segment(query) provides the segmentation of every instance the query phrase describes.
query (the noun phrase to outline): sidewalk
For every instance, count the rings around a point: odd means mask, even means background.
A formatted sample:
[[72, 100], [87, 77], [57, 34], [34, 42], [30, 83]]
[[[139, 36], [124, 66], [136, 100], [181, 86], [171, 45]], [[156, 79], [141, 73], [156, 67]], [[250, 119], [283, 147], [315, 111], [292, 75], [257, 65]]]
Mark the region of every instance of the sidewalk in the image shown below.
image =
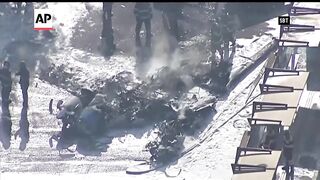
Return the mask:
[[[298, 32], [288, 33], [284, 33], [282, 37], [282, 39], [291, 40], [305, 41], [309, 42], [309, 46], [312, 47], [318, 47], [320, 40], [320, 32], [319, 27], [320, 29], [320, 14], [316, 14], [312, 15], [294, 16], [291, 16], [291, 24], [310, 25], [315, 26], [316, 30], [312, 32], [302, 32], [296, 33]], [[296, 7], [315, 8], [320, 9], [320, 3], [296, 3], [295, 2], [294, 7]]]

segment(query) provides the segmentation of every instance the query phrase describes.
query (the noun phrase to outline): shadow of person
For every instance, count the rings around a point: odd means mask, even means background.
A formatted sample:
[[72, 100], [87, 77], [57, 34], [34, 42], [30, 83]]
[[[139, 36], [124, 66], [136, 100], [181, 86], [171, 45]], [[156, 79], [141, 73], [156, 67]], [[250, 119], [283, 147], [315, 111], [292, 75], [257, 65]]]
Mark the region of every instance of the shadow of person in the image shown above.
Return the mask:
[[25, 107], [23, 107], [21, 111], [21, 117], [19, 123], [19, 128], [17, 132], [15, 134], [15, 139], [16, 139], [18, 135], [21, 139], [20, 146], [19, 145], [19, 150], [24, 151], [26, 149], [26, 145], [29, 141], [29, 122], [27, 116], [27, 108]]
[[4, 149], [9, 149], [11, 144], [11, 135], [12, 123], [10, 114], [9, 109], [3, 108], [3, 105], [2, 108], [2, 112], [0, 122], [0, 140]]

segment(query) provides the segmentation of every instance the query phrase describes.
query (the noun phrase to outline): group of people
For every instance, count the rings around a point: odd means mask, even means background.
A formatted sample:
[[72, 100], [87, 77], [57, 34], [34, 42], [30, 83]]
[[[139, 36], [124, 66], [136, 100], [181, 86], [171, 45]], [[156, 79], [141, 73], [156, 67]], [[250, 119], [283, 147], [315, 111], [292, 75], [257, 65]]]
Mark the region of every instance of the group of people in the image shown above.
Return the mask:
[[[152, 3], [136, 3], [134, 7], [134, 14], [136, 18], [135, 37], [135, 43], [137, 47], [142, 47], [140, 32], [144, 24], [145, 27], [145, 36], [146, 40], [145, 43], [145, 47], [150, 48], [151, 44], [151, 39], [152, 35], [151, 30], [151, 20], [153, 17], [153, 12]], [[164, 28], [166, 30], [175, 38], [179, 41], [181, 38], [179, 31], [178, 24], [178, 18], [181, 13], [182, 15], [182, 7], [181, 3], [155, 3], [154, 8], [162, 12], [162, 16]], [[112, 25], [112, 2], [103, 2], [103, 27], [102, 31], [103, 49], [104, 53], [108, 56], [112, 55], [115, 49]]]
[[[181, 3], [155, 3], [153, 7], [158, 10], [162, 11], [162, 17], [164, 28], [172, 37], [176, 38], [177, 41], [181, 40], [181, 35], [180, 37], [178, 22], [178, 18], [182, 13], [182, 7]], [[151, 20], [153, 16], [152, 8], [151, 3], [136, 3], [134, 9], [134, 13], [136, 17], [136, 23], [135, 34], [136, 45], [137, 47], [141, 47], [141, 46], [140, 34], [143, 23], [145, 25], [146, 35], [146, 47], [150, 47], [151, 45]]]
[[[236, 45], [235, 33], [236, 29], [235, 21], [233, 16], [229, 14], [224, 7], [220, 12], [214, 14], [214, 18], [210, 19], [211, 29], [211, 52], [212, 70], [216, 63], [215, 54], [217, 50], [221, 58], [220, 62], [229, 58], [229, 43], [231, 41], [232, 51], [235, 51]], [[150, 48], [152, 35], [151, 30], [151, 21], [153, 17], [153, 12], [152, 3], [136, 3], [134, 7], [134, 14], [136, 18], [135, 37], [135, 43], [137, 47], [142, 47], [141, 38], [140, 34], [143, 24], [145, 27], [145, 47]], [[181, 3], [154, 3], [153, 5], [154, 9], [156, 9], [162, 12], [162, 17], [164, 28], [171, 35], [178, 41], [180, 41], [181, 37], [179, 29], [178, 22], [179, 17], [182, 13], [182, 7], [183, 7]], [[103, 5], [103, 24], [102, 37], [104, 41], [106, 54], [111, 55], [115, 49], [112, 26], [112, 3], [106, 2]]]
[[[1, 93], [2, 109], [0, 124], [0, 140], [4, 148], [7, 149], [10, 147], [11, 134], [12, 126], [11, 117], [9, 109], [9, 105], [12, 101], [10, 100], [10, 96], [12, 88], [12, 83], [13, 85], [10, 67], [10, 61], [4, 61], [3, 66], [0, 70]], [[24, 62], [20, 62], [19, 71], [15, 74], [20, 77], [19, 83], [22, 91], [23, 101], [23, 107], [21, 113], [21, 118], [19, 124], [20, 128], [15, 135], [15, 137], [20, 136], [22, 140], [19, 147], [20, 150], [24, 150], [26, 148], [26, 144], [29, 140], [29, 123], [27, 119], [28, 99], [29, 76], [29, 72]]]

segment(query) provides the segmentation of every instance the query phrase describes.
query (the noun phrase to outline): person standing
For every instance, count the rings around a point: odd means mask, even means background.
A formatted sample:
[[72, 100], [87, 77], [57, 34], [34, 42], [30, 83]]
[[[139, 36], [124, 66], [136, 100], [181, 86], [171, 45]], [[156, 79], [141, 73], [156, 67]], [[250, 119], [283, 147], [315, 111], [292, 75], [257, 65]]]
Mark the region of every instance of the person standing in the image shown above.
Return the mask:
[[103, 2], [103, 21], [102, 36], [101, 34], [102, 40], [105, 46], [103, 48], [104, 54], [107, 56], [111, 56], [115, 50], [116, 49], [116, 45], [114, 44], [114, 40], [112, 24], [112, 15], [113, 17], [112, 10], [112, 2]]
[[215, 68], [216, 64], [218, 64], [216, 59], [215, 56], [216, 51], [218, 51], [220, 56], [220, 60], [219, 62], [223, 60], [223, 51], [222, 46], [223, 42], [222, 37], [221, 30], [220, 26], [215, 19], [210, 22], [211, 24], [211, 32], [210, 30], [211, 36], [211, 58], [210, 56], [211, 64], [211, 70], [212, 72]]
[[136, 36], [135, 41], [136, 39], [136, 46], [141, 47], [140, 30], [141, 32], [142, 24], [146, 25], [145, 26], [146, 34], [146, 47], [150, 47], [151, 45], [151, 21], [153, 14], [152, 15], [152, 10], [151, 3], [136, 3], [134, 9], [134, 13], [136, 17], [136, 26], [135, 30]]
[[19, 83], [22, 91], [23, 99], [23, 108], [28, 108], [28, 93], [29, 81], [30, 75], [29, 71], [26, 66], [25, 62], [20, 62], [19, 71], [15, 74], [18, 76], [20, 76], [20, 80]]
[[286, 171], [286, 178], [291, 179], [293, 180], [294, 176], [294, 172], [293, 157], [293, 140], [291, 135], [290, 134], [289, 130], [285, 130], [284, 135], [284, 143], [283, 150], [285, 161], [285, 165], [282, 169]]
[[224, 60], [227, 61], [228, 61], [230, 57], [229, 50], [229, 42], [231, 42], [232, 49], [232, 53], [236, 51], [236, 42], [235, 33], [236, 29], [234, 19], [236, 17], [231, 16], [228, 11], [224, 8], [223, 8], [221, 12], [220, 20], [222, 31], [222, 36], [224, 43]]
[[5, 109], [7, 111], [9, 111], [9, 107], [10, 101], [9, 99], [12, 88], [12, 81], [10, 69], [10, 64], [8, 61], [4, 61], [3, 66], [3, 67], [0, 71], [0, 79], [2, 86], [1, 94], [2, 100], [2, 109], [4, 113]]
[[178, 20], [182, 15], [182, 13], [183, 5], [180, 3], [164, 3], [160, 2], [162, 3], [154, 3], [154, 8], [159, 10], [162, 11], [162, 19], [164, 27], [165, 30], [178, 41], [181, 41], [181, 37]]

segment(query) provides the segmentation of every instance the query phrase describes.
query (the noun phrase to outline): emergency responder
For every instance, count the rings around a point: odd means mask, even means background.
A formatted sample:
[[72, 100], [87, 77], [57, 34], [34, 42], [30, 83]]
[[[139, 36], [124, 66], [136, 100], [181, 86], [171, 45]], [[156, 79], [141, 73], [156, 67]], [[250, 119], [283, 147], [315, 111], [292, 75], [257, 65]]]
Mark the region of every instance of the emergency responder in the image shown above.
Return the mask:
[[215, 55], [216, 51], [218, 51], [220, 56], [220, 61], [223, 60], [223, 52], [222, 45], [223, 41], [221, 31], [221, 29], [216, 19], [212, 19], [214, 20], [211, 20], [211, 58], [210, 56], [211, 64], [211, 70], [214, 70], [215, 67], [217, 62], [216, 63]]
[[136, 36], [135, 38], [136, 42], [136, 46], [141, 47], [140, 31], [143, 23], [145, 25], [146, 33], [146, 47], [150, 47], [151, 45], [151, 20], [153, 15], [152, 14], [152, 8], [150, 3], [136, 3], [134, 9], [134, 13], [136, 17], [136, 26], [135, 30]]
[[181, 36], [179, 32], [180, 32], [178, 24], [178, 17], [181, 16], [182, 12], [182, 4], [180, 3], [154, 3], [154, 7], [159, 10], [162, 11], [162, 18], [164, 27], [172, 36], [176, 38], [177, 42], [181, 40]]
[[290, 134], [289, 130], [285, 130], [284, 135], [284, 141], [283, 150], [285, 161], [285, 165], [282, 169], [286, 171], [286, 177], [288, 177], [293, 180], [294, 174], [293, 154], [293, 140], [291, 135]]
[[8, 61], [4, 61], [3, 66], [3, 67], [0, 71], [0, 79], [2, 86], [1, 94], [2, 100], [2, 108], [3, 112], [4, 110], [8, 111], [9, 109], [10, 100], [9, 99], [12, 87], [12, 81], [10, 69], [10, 64]]
[[20, 62], [20, 64], [19, 71], [15, 74], [18, 76], [20, 76], [20, 80], [19, 83], [22, 91], [23, 99], [23, 106], [24, 108], [28, 108], [28, 92], [29, 82], [30, 74], [26, 66], [25, 62]]
[[182, 8], [181, 3], [168, 3], [166, 7], [165, 11], [169, 24], [169, 29], [171, 34], [175, 37], [177, 41], [179, 41], [181, 40], [179, 31], [178, 20], [179, 14], [180, 16], [182, 12]]
[[103, 2], [103, 23], [102, 36], [101, 34], [102, 40], [104, 45], [102, 49], [103, 49], [103, 53], [105, 53], [105, 55], [110, 56], [112, 55], [116, 47], [114, 43], [113, 31], [112, 26], [112, 21], [111, 17], [113, 16], [112, 11], [112, 3], [110, 2]]
[[224, 59], [230, 58], [229, 57], [229, 42], [231, 42], [232, 50], [232, 52], [235, 52], [236, 45], [235, 30], [236, 32], [235, 27], [234, 18], [229, 14], [225, 8], [223, 8], [221, 12], [220, 21], [223, 41], [224, 43]]
[[104, 19], [111, 19], [112, 15], [113, 17], [112, 10], [112, 2], [103, 2], [103, 11]]

